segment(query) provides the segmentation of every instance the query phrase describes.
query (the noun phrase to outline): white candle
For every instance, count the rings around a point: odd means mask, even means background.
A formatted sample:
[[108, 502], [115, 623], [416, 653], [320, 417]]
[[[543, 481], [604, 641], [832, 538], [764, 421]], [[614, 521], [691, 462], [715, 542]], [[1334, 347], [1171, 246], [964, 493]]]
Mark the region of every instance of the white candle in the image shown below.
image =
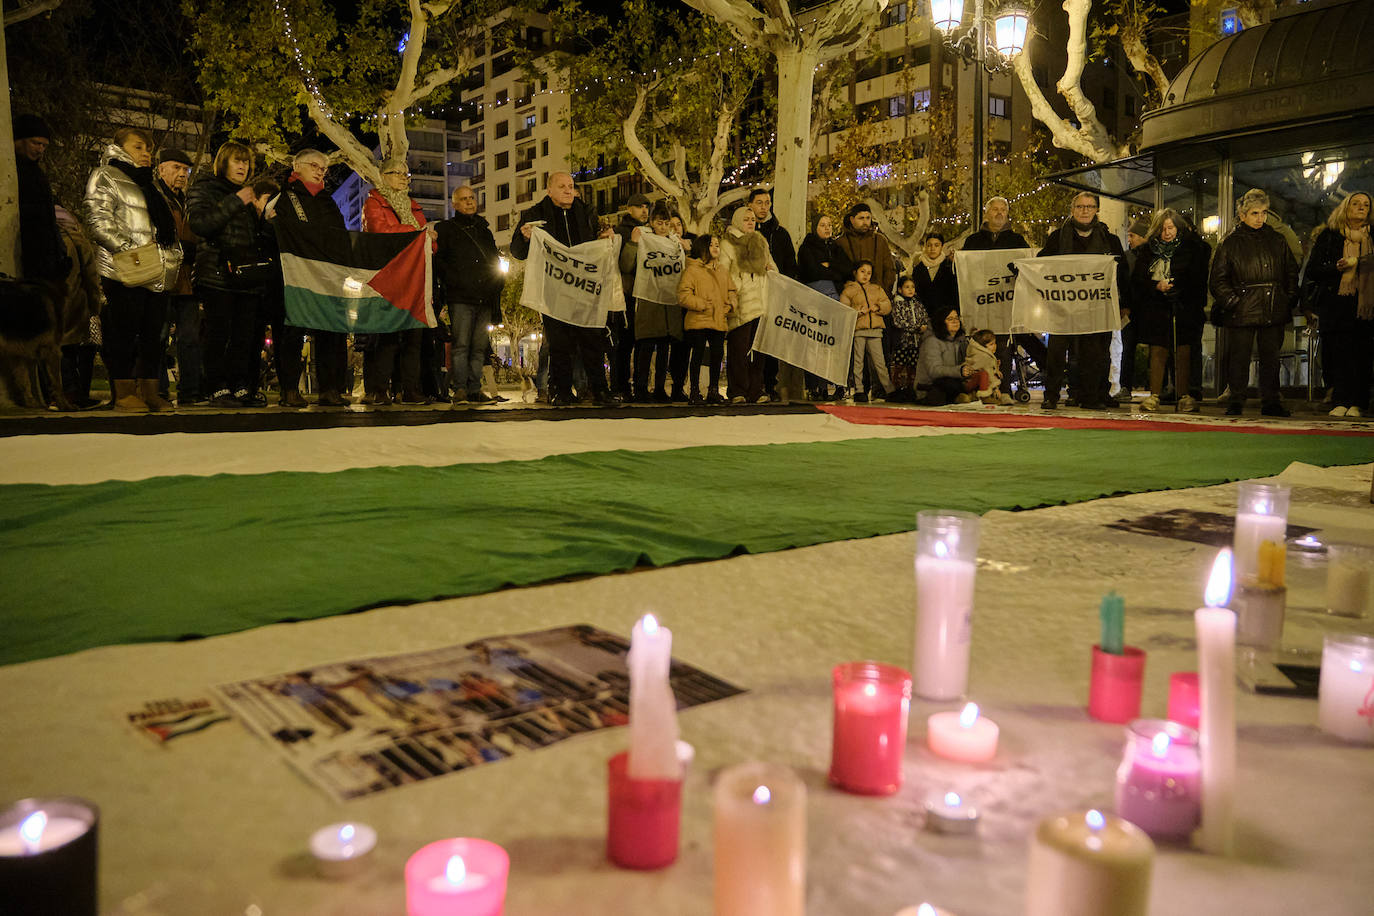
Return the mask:
[[950, 700], [961, 698], [967, 688], [979, 523], [979, 518], [967, 512], [918, 512], [917, 551], [915, 563], [916, 591], [916, 621], [913, 664], [914, 692], [925, 699]]
[[1248, 481], [1238, 484], [1238, 499], [1233, 542], [1235, 574], [1235, 581], [1257, 576], [1259, 564], [1259, 547], [1263, 541], [1272, 541], [1283, 546], [1286, 540], [1287, 516], [1290, 489], [1287, 485]]
[[1200, 741], [1202, 786], [1201, 847], [1207, 853], [1229, 855], [1233, 848], [1233, 817], [1236, 761], [1235, 658], [1236, 615], [1223, 605], [1229, 597], [1231, 581], [1230, 552], [1222, 549], [1216, 560], [1205, 594], [1206, 607], [1195, 610], [1200, 694]]
[[928, 719], [927, 743], [933, 753], [941, 757], [962, 762], [979, 762], [988, 760], [995, 756], [999, 735], [999, 728], [996, 723], [980, 715], [977, 703], [967, 703], [961, 712], [947, 711], [931, 715]]
[[1319, 683], [1319, 725], [1323, 731], [1345, 740], [1361, 744], [1374, 744], [1374, 637], [1330, 634], [1325, 639]]
[[1329, 613], [1342, 616], [1363, 617], [1368, 613], [1374, 592], [1371, 588], [1371, 575], [1374, 571], [1374, 550], [1364, 546], [1332, 544], [1328, 551], [1328, 570], [1326, 594], [1326, 608]]
[[311, 853], [321, 874], [328, 877], [339, 877], [360, 869], [369, 859], [377, 840], [376, 831], [366, 823], [342, 822], [323, 827], [313, 833], [310, 840]]
[[743, 763], [728, 768], [719, 775], [714, 791], [714, 916], [802, 916], [805, 912], [806, 819], [806, 788], [800, 778], [789, 768], [765, 763]]
[[44, 852], [63, 846], [86, 833], [90, 828], [90, 822], [72, 816], [50, 815], [46, 811], [40, 810], [28, 815], [20, 822], [0, 829], [0, 856], [26, 856]]
[[1025, 916], [1147, 916], [1154, 845], [1146, 834], [1131, 823], [1095, 810], [1054, 815], [1041, 821], [1031, 838]]
[[627, 662], [630, 675], [630, 744], [626, 771], [632, 780], [679, 780], [684, 770], [677, 753], [678, 728], [675, 699], [669, 681], [672, 641], [672, 631], [660, 626], [653, 614], [646, 614], [634, 627]]

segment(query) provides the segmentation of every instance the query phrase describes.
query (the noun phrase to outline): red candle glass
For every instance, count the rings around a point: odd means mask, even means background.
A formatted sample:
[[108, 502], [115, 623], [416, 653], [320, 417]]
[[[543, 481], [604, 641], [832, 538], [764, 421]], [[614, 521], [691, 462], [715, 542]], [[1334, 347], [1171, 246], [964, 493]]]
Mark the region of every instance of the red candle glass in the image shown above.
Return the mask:
[[902, 784], [902, 765], [907, 736], [908, 713], [912, 691], [912, 675], [905, 670], [890, 665], [866, 661], [838, 664], [832, 671], [834, 712], [832, 759], [828, 780], [837, 787], [860, 794], [885, 795], [895, 793]]
[[1199, 706], [1200, 699], [1198, 674], [1194, 672], [1176, 672], [1170, 675], [1167, 719], [1196, 730], [1199, 726], [1200, 717]]
[[608, 819], [607, 850], [608, 858], [619, 867], [633, 869], [658, 869], [671, 864], [678, 858], [682, 781], [648, 780], [633, 780], [627, 775], [628, 752], [620, 752], [611, 758], [608, 765]]

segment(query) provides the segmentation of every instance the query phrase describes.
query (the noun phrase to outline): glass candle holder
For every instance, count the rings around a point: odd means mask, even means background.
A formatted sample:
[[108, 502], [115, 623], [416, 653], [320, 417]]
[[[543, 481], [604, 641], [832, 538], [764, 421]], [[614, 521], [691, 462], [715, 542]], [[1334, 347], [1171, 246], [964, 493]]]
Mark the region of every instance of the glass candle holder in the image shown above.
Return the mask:
[[719, 773], [713, 792], [714, 808], [714, 916], [805, 916], [806, 833], [806, 786], [792, 769], [759, 761], [734, 765]]
[[916, 624], [914, 654], [914, 688], [917, 695], [930, 700], [951, 700], [960, 698], [967, 688], [976, 565], [980, 518], [970, 513], [947, 511], [921, 511], [917, 517], [917, 543], [915, 563], [916, 589]]
[[1374, 598], [1374, 549], [1363, 545], [1331, 544], [1328, 548], [1328, 563], [1325, 607], [1328, 613], [1340, 616], [1360, 618], [1367, 616]]
[[1286, 484], [1246, 481], [1239, 484], [1233, 543], [1235, 581], [1242, 581], [1248, 577], [1257, 577], [1259, 573], [1259, 551], [1261, 543], [1268, 541], [1281, 545], [1286, 544], [1287, 518], [1291, 488]]
[[1155, 839], [1186, 840], [1199, 823], [1201, 808], [1201, 767], [1197, 731], [1177, 723], [1158, 719], [1138, 719], [1130, 724], [1122, 760], [1117, 772], [1115, 798], [1117, 815], [1139, 827]]
[[1096, 810], [1057, 813], [1041, 820], [1031, 837], [1024, 916], [1146, 916], [1149, 909], [1149, 896], [1154, 846], [1148, 835], [1128, 821]]
[[885, 795], [895, 793], [902, 784], [902, 766], [906, 742], [912, 685], [912, 675], [900, 668], [875, 662], [852, 662], [838, 665], [833, 669], [833, 727], [832, 760], [829, 775], [830, 782], [840, 788], [862, 794]]
[[1200, 719], [1200, 705], [1199, 676], [1197, 672], [1175, 672], [1170, 675], [1167, 714], [1169, 720], [1193, 729], [1197, 729]]
[[93, 803], [74, 797], [25, 798], [0, 811], [0, 912], [41, 916], [95, 916], [99, 913], [97, 856], [98, 850], [99, 810]]
[[1328, 634], [1325, 638], [1320, 672], [1319, 693], [1319, 725], [1322, 730], [1341, 739], [1359, 744], [1374, 744], [1374, 638], [1352, 634]]
[[429, 843], [412, 855], [405, 865], [406, 905], [407, 916], [499, 916], [503, 913], [509, 868], [509, 856], [503, 848], [486, 840], [471, 838], [452, 838]]
[[1283, 586], [1276, 586], [1252, 577], [1248, 577], [1238, 581], [1229, 605], [1237, 614], [1236, 639], [1237, 644], [1272, 652], [1281, 646], [1286, 611], [1287, 589]]

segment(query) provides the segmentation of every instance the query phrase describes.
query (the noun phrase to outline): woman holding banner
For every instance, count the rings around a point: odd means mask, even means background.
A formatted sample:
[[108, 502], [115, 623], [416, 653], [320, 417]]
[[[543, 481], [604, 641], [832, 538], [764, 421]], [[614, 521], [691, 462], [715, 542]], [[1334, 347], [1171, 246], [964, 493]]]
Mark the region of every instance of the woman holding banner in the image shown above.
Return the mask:
[[1209, 251], [1205, 242], [1193, 235], [1183, 217], [1174, 209], [1163, 209], [1157, 213], [1137, 254], [1132, 272], [1132, 290], [1133, 318], [1138, 326], [1138, 340], [1149, 345], [1150, 361], [1150, 395], [1140, 404], [1142, 411], [1159, 411], [1169, 350], [1173, 348], [1179, 411], [1198, 412], [1197, 400], [1185, 394], [1189, 389], [1189, 363], [1193, 341], [1199, 339], [1204, 325]]
[[[684, 337], [690, 348], [690, 388], [689, 403], [693, 405], [725, 403], [719, 392], [719, 380], [729, 315], [734, 310], [736, 291], [728, 270], [720, 259], [721, 246], [719, 240], [709, 235], [700, 235], [692, 241], [690, 255], [679, 285], [678, 295], [679, 303], [686, 312], [684, 322]], [[703, 398], [700, 392], [700, 374], [703, 358], [708, 359], [709, 375], [708, 394]]]
[[778, 269], [770, 253], [767, 240], [755, 230], [755, 216], [747, 207], [740, 207], [733, 214], [730, 227], [721, 243], [721, 259], [737, 292], [737, 307], [729, 317], [727, 341], [728, 375], [727, 393], [732, 403], [766, 403], [768, 398], [764, 391], [764, 356], [750, 352], [759, 321], [766, 311], [764, 289], [766, 272]]
[[[666, 389], [672, 344], [682, 342], [684, 313], [680, 305], [634, 297], [634, 315], [633, 388], [636, 402], [668, 404], [673, 400]], [[669, 240], [671, 231], [671, 215], [665, 203], [659, 200], [654, 206], [648, 222], [654, 236]], [[682, 391], [685, 362], [680, 366], [674, 366], [673, 387], [675, 392]], [[623, 246], [621, 258], [623, 264], [627, 250], [633, 253], [632, 263], [640, 261], [639, 252], [649, 247], [645, 245]], [[648, 383], [651, 360], [654, 368], [654, 387], [651, 394]], [[681, 262], [664, 259], [659, 262], [679, 267]], [[682, 245], [680, 239], [672, 238], [672, 246]], [[684, 254], [673, 247], [679, 258]], [[630, 290], [633, 296], [634, 283]]]

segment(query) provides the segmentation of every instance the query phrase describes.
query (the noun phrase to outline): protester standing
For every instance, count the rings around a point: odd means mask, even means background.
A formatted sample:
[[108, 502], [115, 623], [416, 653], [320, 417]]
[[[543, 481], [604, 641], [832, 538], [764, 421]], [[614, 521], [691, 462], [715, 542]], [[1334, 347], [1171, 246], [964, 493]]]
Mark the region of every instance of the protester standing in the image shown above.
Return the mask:
[[1334, 389], [1330, 416], [1360, 418], [1368, 414], [1372, 366], [1374, 362], [1374, 247], [1371, 243], [1371, 195], [1358, 190], [1349, 195], [1334, 208], [1313, 246], [1304, 273], [1305, 280], [1313, 289], [1312, 310], [1317, 314], [1323, 343], [1324, 373]]
[[648, 197], [641, 193], [634, 193], [627, 201], [627, 211], [613, 230], [622, 240], [619, 268], [622, 276], [625, 310], [608, 314], [608, 325], [612, 338], [610, 390], [625, 399], [645, 402], [649, 401], [648, 392], [631, 387], [631, 377], [640, 377], [635, 364], [639, 357], [638, 336], [636, 330], [636, 306], [633, 294], [635, 267], [641, 230], [648, 226], [650, 205]]
[[923, 240], [923, 247], [911, 272], [916, 283], [917, 295], [925, 307], [932, 322], [939, 325], [949, 311], [959, 311], [957, 282], [952, 258], [946, 250], [944, 236], [937, 232], [928, 232]]
[[[170, 291], [169, 327], [175, 326], [175, 346], [177, 370], [177, 406], [184, 407], [207, 403], [209, 397], [204, 391], [201, 305], [192, 288], [192, 271], [198, 238], [189, 226], [186, 194], [193, 163], [188, 153], [180, 149], [165, 146], [157, 155], [157, 188], [166, 201], [175, 221], [184, 257], [174, 286]], [[163, 349], [167, 341], [164, 333]]]
[[[1008, 250], [1027, 249], [1031, 247], [1021, 234], [1008, 227], [1010, 215], [1009, 203], [1004, 197], [992, 197], [985, 205], [984, 218], [981, 227], [967, 238], [961, 249], [966, 251], [985, 250]], [[1001, 376], [1001, 392], [1011, 398], [1014, 373], [1013, 358], [1017, 347], [1023, 348], [1037, 366], [1044, 368], [1046, 351], [1044, 344], [1036, 334], [997, 334], [996, 344]], [[1003, 403], [1011, 402], [998, 398]]]
[[766, 312], [765, 285], [767, 271], [777, 269], [765, 238], [755, 231], [756, 219], [749, 207], [739, 207], [732, 216], [731, 224], [721, 243], [721, 259], [729, 273], [737, 294], [737, 306], [728, 318], [727, 351], [728, 368], [727, 393], [732, 403], [766, 403], [769, 399], [764, 389], [764, 355], [751, 350], [759, 321]]
[[1193, 235], [1182, 215], [1172, 209], [1163, 209], [1157, 213], [1146, 233], [1144, 244], [1137, 246], [1132, 274], [1132, 325], [1137, 326], [1139, 340], [1149, 346], [1150, 395], [1139, 405], [1143, 411], [1158, 411], [1163, 393], [1166, 364], [1172, 354], [1179, 409], [1183, 412], [1198, 412], [1196, 399], [1189, 396], [1191, 348], [1195, 339], [1199, 339], [1205, 320], [1209, 250], [1205, 242]]
[[95, 251], [78, 220], [61, 206], [55, 208], [56, 219], [73, 266], [65, 281], [66, 291], [63, 306], [60, 345], [62, 353], [61, 386], [68, 402], [79, 411], [101, 406], [103, 402], [90, 398], [94, 361], [101, 340], [99, 315], [104, 305], [104, 296]]
[[874, 264], [862, 259], [854, 267], [852, 277], [841, 293], [841, 302], [858, 313], [852, 351], [852, 371], [855, 392], [854, 400], [866, 403], [869, 399], [863, 382], [866, 357], [872, 366], [875, 382], [882, 387], [874, 392], [873, 400], [882, 400], [893, 388], [888, 374], [882, 346], [882, 337], [885, 324], [883, 316], [891, 313], [891, 302], [883, 290], [871, 282]]
[[464, 185], [453, 192], [454, 217], [437, 224], [438, 246], [436, 260], [451, 328], [450, 382], [453, 406], [490, 402], [494, 399], [481, 390], [483, 358], [489, 341], [488, 327], [499, 314], [501, 293], [506, 279], [500, 269], [501, 258], [488, 222], [477, 213], [478, 201], [473, 188]]
[[[689, 384], [689, 403], [693, 405], [725, 403], [718, 388], [729, 316], [735, 308], [736, 292], [728, 269], [720, 259], [721, 248], [719, 240], [704, 233], [693, 240], [690, 255], [679, 286], [679, 303], [686, 312], [684, 320], [684, 337], [690, 347]], [[700, 389], [700, 376], [703, 360], [708, 364], [708, 394], [703, 398]]]
[[[636, 402], [668, 404], [673, 400], [666, 387], [670, 365], [670, 353], [672, 345], [683, 340], [684, 328], [684, 309], [676, 303], [653, 302], [631, 296], [634, 303], [635, 318], [631, 325], [636, 336], [634, 355], [634, 389]], [[649, 224], [654, 236], [671, 239], [670, 215], [665, 203], [659, 202], [654, 207]], [[679, 372], [673, 379], [674, 389], [680, 391], [684, 382]], [[640, 242], [634, 242], [633, 247], [635, 254], [632, 263], [637, 264]], [[654, 372], [654, 388], [648, 387], [651, 364]], [[632, 271], [627, 289], [633, 291], [634, 275]], [[621, 264], [626, 260], [622, 249]]]

